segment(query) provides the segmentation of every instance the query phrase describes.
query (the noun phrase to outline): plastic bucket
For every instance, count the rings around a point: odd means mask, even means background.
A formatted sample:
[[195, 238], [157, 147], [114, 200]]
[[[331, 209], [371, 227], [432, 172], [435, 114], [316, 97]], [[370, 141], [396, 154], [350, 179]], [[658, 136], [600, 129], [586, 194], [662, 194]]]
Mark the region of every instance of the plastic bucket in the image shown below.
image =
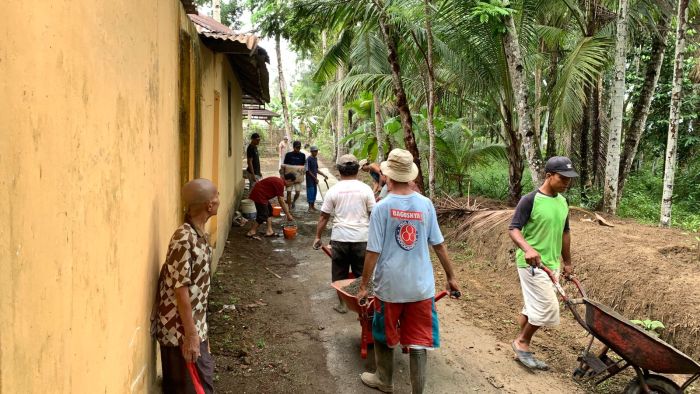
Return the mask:
[[286, 239], [294, 239], [297, 233], [297, 229], [296, 225], [287, 225], [283, 227], [283, 232], [285, 240]]
[[281, 214], [282, 209], [281, 206], [273, 206], [272, 209], [272, 216], [277, 217], [279, 217]]
[[256, 209], [255, 205], [253, 201], [249, 199], [243, 199], [240, 204], [240, 209], [243, 214], [245, 214], [256, 213]]

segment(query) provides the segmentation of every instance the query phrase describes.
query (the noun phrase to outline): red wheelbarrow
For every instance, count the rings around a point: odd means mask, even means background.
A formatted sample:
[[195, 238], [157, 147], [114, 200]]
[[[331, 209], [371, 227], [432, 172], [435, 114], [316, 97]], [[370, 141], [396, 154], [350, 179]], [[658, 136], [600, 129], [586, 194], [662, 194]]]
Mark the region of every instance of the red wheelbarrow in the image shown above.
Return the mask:
[[[349, 309], [357, 313], [361, 326], [361, 336], [360, 355], [364, 360], [367, 356], [367, 350], [369, 345], [374, 343], [372, 333], [372, 322], [374, 311], [374, 297], [369, 297], [361, 304], [357, 297], [346, 292], [344, 288], [351, 284], [355, 280], [351, 271], [348, 279], [335, 281], [331, 285], [338, 293]], [[332, 248], [328, 245], [324, 245], [320, 247], [328, 256], [332, 258]], [[435, 303], [449, 294], [444, 290], [435, 295]], [[450, 297], [459, 298], [462, 294], [456, 290]], [[409, 350], [402, 348], [404, 354]]]
[[[569, 279], [575, 286], [581, 298], [572, 299], [568, 297], [552, 271], [545, 267], [540, 267], [548, 274], [565, 305], [572, 313], [579, 324], [592, 335], [591, 340], [577, 360], [581, 363], [572, 375], [577, 379], [595, 379], [596, 386], [631, 366], [636, 373], [636, 377], [627, 386], [624, 393], [628, 394], [645, 393], [681, 393], [700, 377], [700, 364], [672, 346], [648, 333], [608, 307], [589, 299], [579, 281], [575, 278]], [[692, 375], [680, 386], [658, 373]], [[592, 345], [596, 339], [604, 345], [601, 351], [597, 354], [591, 352]], [[584, 305], [585, 317], [581, 317], [577, 305]], [[607, 354], [612, 351], [620, 357], [617, 362]]]
[[[372, 322], [374, 311], [374, 307], [375, 297], [371, 296], [366, 298], [366, 302], [360, 303], [357, 297], [346, 292], [343, 288], [352, 283], [356, 279], [346, 279], [333, 282], [331, 287], [335, 288], [349, 309], [357, 313], [361, 328], [361, 336], [360, 355], [364, 360], [367, 356], [367, 350], [369, 345], [374, 343], [372, 333]], [[444, 290], [435, 295], [435, 302], [445, 297], [449, 293]], [[453, 297], [460, 298], [458, 292], [454, 292]], [[403, 349], [403, 353], [407, 353], [407, 349]]]

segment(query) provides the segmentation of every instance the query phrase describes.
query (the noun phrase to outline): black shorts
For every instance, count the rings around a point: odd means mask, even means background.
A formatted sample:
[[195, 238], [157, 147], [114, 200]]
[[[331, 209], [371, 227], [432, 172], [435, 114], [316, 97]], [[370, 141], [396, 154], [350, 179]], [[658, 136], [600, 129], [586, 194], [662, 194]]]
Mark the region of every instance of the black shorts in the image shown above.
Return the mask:
[[256, 213], [256, 223], [261, 224], [265, 223], [272, 213], [272, 207], [270, 203], [264, 204], [260, 204], [256, 202], [255, 201]]
[[331, 241], [332, 251], [332, 282], [340, 280], [347, 279], [350, 269], [356, 277], [361, 277], [363, 269], [367, 242], [347, 242]]
[[[163, 377], [162, 388], [164, 394], [195, 394], [195, 383], [188, 368], [179, 346], [160, 346]], [[208, 341], [203, 341], [200, 345], [200, 356], [194, 364], [201, 386], [206, 394], [214, 393], [214, 387], [213, 383], [214, 375], [214, 359], [208, 351]]]

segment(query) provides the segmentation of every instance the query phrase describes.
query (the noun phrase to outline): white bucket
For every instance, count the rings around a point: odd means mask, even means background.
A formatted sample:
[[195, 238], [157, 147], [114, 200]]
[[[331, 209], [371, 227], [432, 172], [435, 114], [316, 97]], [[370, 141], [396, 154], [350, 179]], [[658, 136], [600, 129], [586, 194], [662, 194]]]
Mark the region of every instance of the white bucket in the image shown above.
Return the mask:
[[256, 209], [253, 201], [249, 199], [243, 199], [240, 205], [240, 209], [242, 213], [255, 213]]

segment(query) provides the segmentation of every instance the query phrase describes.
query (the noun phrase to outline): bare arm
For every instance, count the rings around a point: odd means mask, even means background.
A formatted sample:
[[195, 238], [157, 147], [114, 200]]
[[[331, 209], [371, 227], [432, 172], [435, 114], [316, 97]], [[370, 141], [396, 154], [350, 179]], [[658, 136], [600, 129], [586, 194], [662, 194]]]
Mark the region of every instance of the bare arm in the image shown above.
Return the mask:
[[289, 221], [294, 220], [293, 216], [290, 212], [287, 205], [285, 200], [281, 197], [278, 196], [278, 202], [287, 217], [287, 218]]
[[325, 212], [321, 212], [318, 224], [317, 223], [316, 235], [316, 239], [320, 239], [323, 231], [324, 231], [326, 227], [330, 217], [330, 214], [329, 214]]
[[562, 239], [562, 257], [564, 264], [564, 276], [567, 277], [573, 273], [573, 266], [571, 258], [571, 251], [570, 247], [571, 241], [571, 236], [569, 231], [564, 231]]
[[447, 281], [447, 290], [451, 292], [456, 291], [461, 291], [456, 281], [453, 268], [447, 249], [443, 243], [432, 246], [438, 258], [446, 275]]
[[378, 253], [367, 250], [365, 254], [364, 266], [362, 275], [361, 282], [357, 296], [358, 300], [367, 297], [367, 292], [366, 288], [368, 283], [371, 278], [373, 273], [380, 254]]
[[248, 158], [247, 160], [248, 168], [248, 172], [252, 174], [254, 174], [253, 160], [252, 158]]
[[187, 362], [195, 362], [200, 355], [200, 339], [196, 330], [192, 310], [188, 286], [183, 286], [175, 289], [175, 293], [178, 313], [182, 322], [184, 328], [185, 334], [184, 342], [181, 346], [183, 356]]
[[511, 238], [517, 246], [525, 252], [525, 259], [527, 263], [532, 266], [539, 266], [541, 263], [541, 258], [538, 252], [529, 245], [522, 234], [521, 230], [517, 228], [513, 228], [509, 230], [509, 234]]

